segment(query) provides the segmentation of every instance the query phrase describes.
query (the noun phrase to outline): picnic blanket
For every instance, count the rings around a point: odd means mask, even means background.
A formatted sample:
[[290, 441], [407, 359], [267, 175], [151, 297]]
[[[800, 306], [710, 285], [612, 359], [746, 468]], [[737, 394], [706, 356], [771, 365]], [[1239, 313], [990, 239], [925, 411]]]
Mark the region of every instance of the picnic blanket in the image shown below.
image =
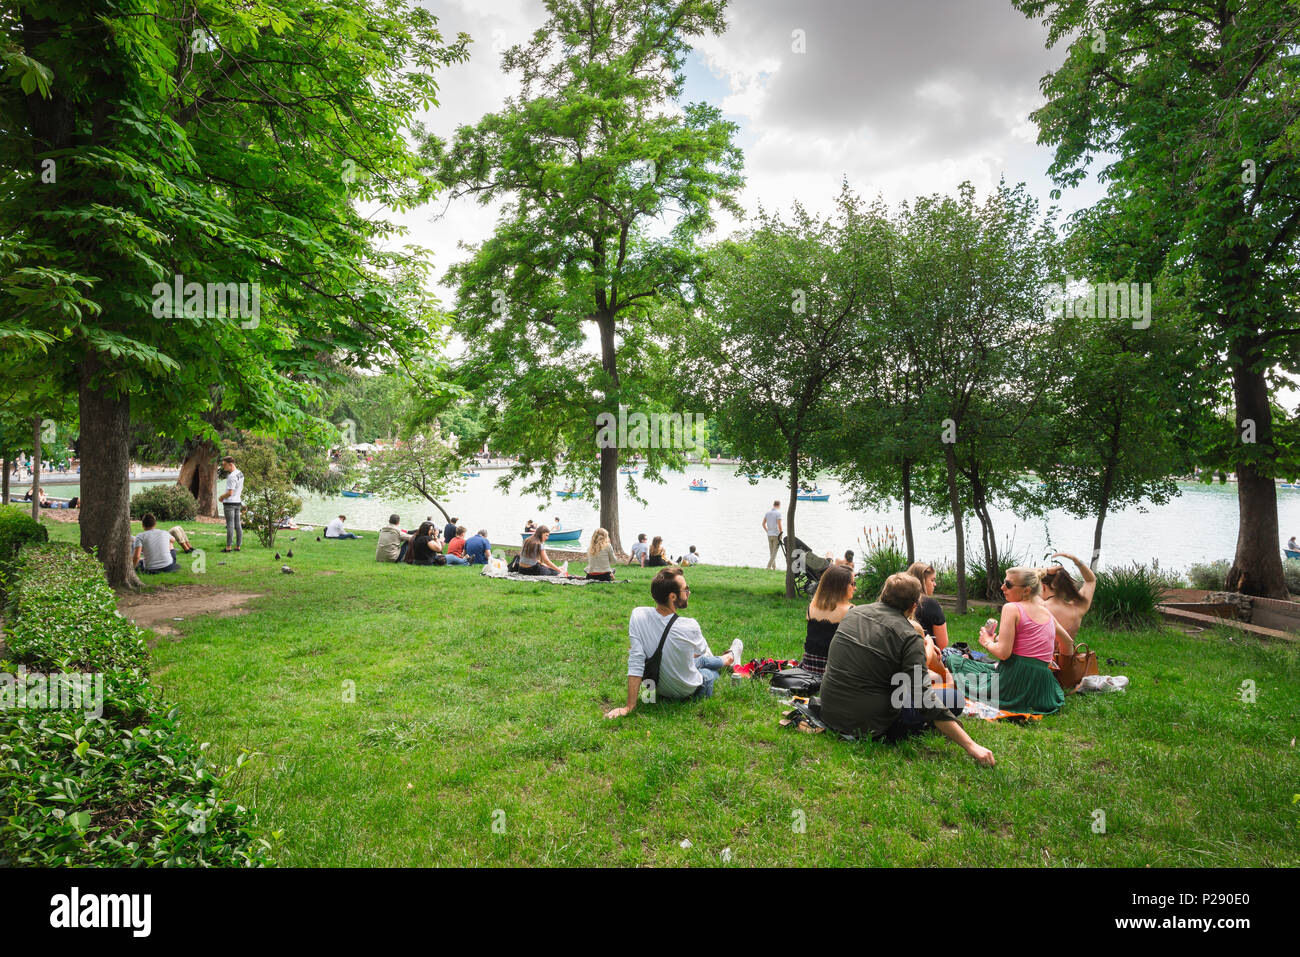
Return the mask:
[[504, 574], [488, 575], [485, 565], [484, 570], [481, 574], [487, 577], [501, 580], [568, 585], [580, 585], [630, 583], [631, 579], [616, 579], [610, 583], [594, 579], [588, 579], [584, 577], [529, 575], [508, 572]]
[[[797, 730], [807, 733], [819, 733], [831, 730], [821, 719], [811, 706], [808, 698], [795, 696], [781, 703], [792, 705], [792, 709], [783, 713], [779, 723], [782, 727], [793, 727]], [[963, 714], [989, 721], [1040, 721], [1043, 715], [1013, 712], [995, 708], [984, 702], [966, 697]], [[858, 736], [840, 733], [839, 737], [843, 740], [850, 741], [858, 740]], [[932, 685], [936, 688], [953, 688], [952, 682]]]

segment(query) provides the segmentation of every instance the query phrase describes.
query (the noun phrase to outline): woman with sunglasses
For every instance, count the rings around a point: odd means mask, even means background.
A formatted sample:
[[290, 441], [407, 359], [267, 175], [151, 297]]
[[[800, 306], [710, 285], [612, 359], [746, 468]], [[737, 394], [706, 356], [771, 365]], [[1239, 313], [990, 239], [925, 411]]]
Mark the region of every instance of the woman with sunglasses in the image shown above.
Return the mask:
[[1052, 714], [1063, 706], [1065, 694], [1050, 667], [1057, 648], [1068, 654], [1073, 652], [1073, 638], [1057, 621], [1042, 598], [1037, 568], [1017, 567], [1008, 570], [1001, 587], [1005, 600], [997, 633], [981, 627], [979, 642], [998, 661], [995, 665], [952, 655], [945, 663], [956, 674], [989, 677], [997, 673], [996, 700], [990, 698], [993, 686], [986, 680], [966, 681], [966, 696], [990, 699], [990, 703], [1003, 710], [1016, 713]]

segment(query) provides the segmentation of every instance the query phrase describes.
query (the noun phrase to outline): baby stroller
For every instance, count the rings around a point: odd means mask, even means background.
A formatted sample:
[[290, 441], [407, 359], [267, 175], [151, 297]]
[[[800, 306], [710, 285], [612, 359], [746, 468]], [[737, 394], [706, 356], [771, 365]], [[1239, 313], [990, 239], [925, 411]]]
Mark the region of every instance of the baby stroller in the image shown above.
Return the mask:
[[782, 552], [792, 558], [794, 568], [796, 590], [808, 598], [814, 594], [822, 575], [832, 562], [814, 551], [801, 540], [795, 537], [791, 546], [788, 536], [782, 536], [779, 541]]

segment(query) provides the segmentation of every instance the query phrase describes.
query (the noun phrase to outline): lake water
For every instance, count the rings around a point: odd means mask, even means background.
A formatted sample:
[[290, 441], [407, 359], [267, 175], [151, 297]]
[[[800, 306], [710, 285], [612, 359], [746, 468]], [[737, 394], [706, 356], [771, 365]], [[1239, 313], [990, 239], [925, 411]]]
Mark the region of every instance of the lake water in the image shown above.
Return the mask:
[[[787, 491], [779, 480], [760, 479], [752, 482], [727, 465], [667, 475], [667, 485], [637, 482], [644, 507], [624, 494], [620, 502], [622, 544], [629, 549], [639, 532], [664, 536], [666, 549], [675, 558], [693, 544], [709, 564], [765, 566], [768, 548], [760, 520], [776, 498], [786, 504]], [[1104, 528], [1102, 567], [1158, 558], [1163, 569], [1184, 570], [1193, 563], [1233, 557], [1238, 521], [1236, 486], [1183, 483], [1180, 496], [1165, 505], [1111, 513]], [[528, 518], [550, 524], [557, 515], [565, 528], [582, 527], [584, 548], [598, 524], [599, 510], [588, 501], [525, 496], [517, 490], [503, 493], [494, 483], [506, 472], [483, 470], [478, 478], [470, 478], [442, 504], [472, 532], [483, 526], [494, 541], [516, 546]], [[820, 486], [832, 495], [829, 502], [798, 502], [796, 519], [798, 536], [817, 552], [863, 552], [863, 527], [891, 525], [902, 539], [902, 508], [861, 511], [849, 508], [837, 482], [827, 479]], [[1042, 518], [1022, 520], [1008, 511], [993, 512], [999, 545], [1012, 536], [1015, 550], [1037, 560], [1050, 550], [1065, 550], [1088, 560], [1092, 545], [1093, 521], [1053, 512]], [[307, 494], [299, 520], [321, 525], [340, 513], [347, 514], [350, 529], [377, 529], [396, 511], [408, 529], [431, 514], [441, 526], [443, 516], [425, 500], [330, 498]], [[913, 512], [918, 557], [934, 562], [955, 557], [955, 537], [934, 516]], [[1300, 490], [1278, 489], [1279, 517], [1283, 538], [1300, 534]], [[972, 518], [967, 543], [968, 557], [978, 546], [978, 526]], [[709, 481], [709, 492], [689, 491], [689, 482], [698, 476]]]

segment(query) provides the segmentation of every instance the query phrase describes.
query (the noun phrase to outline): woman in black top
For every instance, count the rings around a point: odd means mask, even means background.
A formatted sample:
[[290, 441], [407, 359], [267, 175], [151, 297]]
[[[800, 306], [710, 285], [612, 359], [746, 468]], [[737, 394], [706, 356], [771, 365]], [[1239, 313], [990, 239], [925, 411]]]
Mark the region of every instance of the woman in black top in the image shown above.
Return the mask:
[[435, 528], [431, 522], [426, 521], [421, 523], [406, 552], [404, 559], [406, 563], [418, 565], [434, 565], [434, 556], [440, 554], [441, 550], [437, 543], [437, 534]]
[[663, 546], [663, 540], [661, 536], [655, 536], [652, 541], [649, 553], [644, 567], [656, 567], [667, 566], [670, 564], [667, 558], [666, 551]]
[[855, 587], [852, 571], [848, 566], [833, 564], [823, 572], [807, 612], [807, 629], [801, 664], [804, 669], [818, 676], [824, 674], [830, 645], [844, 616], [852, 606], [851, 601]]
[[936, 578], [936, 569], [926, 562], [913, 562], [906, 571], [922, 584], [922, 594], [916, 610], [915, 617], [927, 635], [931, 636], [939, 650], [948, 646], [948, 633], [945, 616], [941, 605], [932, 596], [935, 590]]

